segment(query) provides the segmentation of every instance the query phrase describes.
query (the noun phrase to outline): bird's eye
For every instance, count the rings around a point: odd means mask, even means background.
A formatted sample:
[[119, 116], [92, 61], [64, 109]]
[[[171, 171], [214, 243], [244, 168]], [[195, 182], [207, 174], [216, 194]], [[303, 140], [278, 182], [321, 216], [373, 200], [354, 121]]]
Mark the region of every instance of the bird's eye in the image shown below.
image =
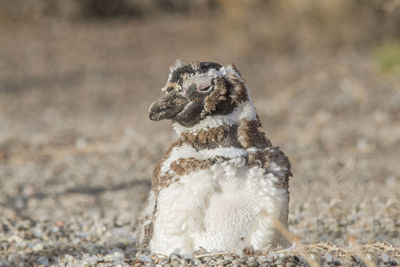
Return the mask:
[[206, 93], [210, 91], [211, 87], [212, 86], [208, 86], [204, 87], [200, 87], [198, 91], [202, 93]]

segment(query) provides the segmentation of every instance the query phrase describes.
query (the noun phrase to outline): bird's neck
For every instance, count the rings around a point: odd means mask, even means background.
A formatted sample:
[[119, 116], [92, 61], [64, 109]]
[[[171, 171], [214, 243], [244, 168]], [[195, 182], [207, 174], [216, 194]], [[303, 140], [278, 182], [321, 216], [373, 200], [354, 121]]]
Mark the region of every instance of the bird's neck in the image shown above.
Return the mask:
[[259, 130], [261, 124], [257, 116], [254, 106], [250, 100], [239, 105], [232, 113], [225, 115], [208, 116], [197, 124], [191, 127], [184, 127], [176, 122], [173, 124], [173, 128], [180, 138], [181, 142], [189, 144], [197, 150], [217, 148], [218, 147], [226, 147], [241, 148], [246, 150], [250, 148], [258, 148], [262, 149], [271, 145], [270, 141], [266, 138], [264, 133]]
[[250, 148], [258, 148], [263, 149], [272, 145], [263, 132], [259, 130], [261, 124], [258, 120], [248, 121], [243, 119], [240, 123], [231, 125], [231, 126], [226, 125], [203, 129], [195, 132], [182, 132], [180, 135], [180, 142], [190, 145], [198, 151], [205, 149], [213, 149], [218, 147], [229, 148], [240, 148], [246, 150]]
[[180, 141], [191, 146], [197, 150], [209, 149], [213, 149], [219, 147], [227, 147], [242, 148], [242, 147], [238, 139], [238, 127], [236, 124], [231, 126], [220, 126], [212, 128], [204, 129], [192, 133], [190, 132], [184, 132], [180, 134]]

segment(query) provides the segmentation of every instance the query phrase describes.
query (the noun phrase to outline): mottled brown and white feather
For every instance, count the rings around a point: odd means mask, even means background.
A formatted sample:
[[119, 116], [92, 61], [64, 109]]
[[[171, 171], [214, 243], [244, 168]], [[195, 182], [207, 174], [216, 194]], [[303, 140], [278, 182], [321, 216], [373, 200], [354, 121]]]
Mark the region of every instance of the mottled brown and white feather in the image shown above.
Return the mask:
[[[287, 225], [289, 190], [290, 163], [286, 155], [277, 147], [273, 147], [270, 141], [260, 129], [261, 125], [250, 95], [242, 76], [234, 65], [222, 66], [215, 63], [203, 63], [197, 61], [185, 66], [181, 61], [172, 66], [167, 83], [163, 90], [172, 95], [177, 94], [188, 99], [185, 107], [180, 107], [178, 113], [170, 118], [174, 121], [173, 127], [179, 138], [167, 151], [158, 163], [152, 175], [152, 191], [147, 212], [147, 220], [142, 231], [142, 241], [153, 252], [168, 254], [178, 249], [181, 253], [190, 253], [202, 247], [208, 250], [221, 250], [237, 252], [250, 246], [258, 249], [271, 245], [288, 245], [286, 241], [274, 225], [274, 220], [278, 219], [283, 225]], [[191, 112], [189, 116], [180, 116], [185, 112]], [[195, 110], [198, 114], [192, 115]], [[191, 119], [195, 122], [186, 122]]]

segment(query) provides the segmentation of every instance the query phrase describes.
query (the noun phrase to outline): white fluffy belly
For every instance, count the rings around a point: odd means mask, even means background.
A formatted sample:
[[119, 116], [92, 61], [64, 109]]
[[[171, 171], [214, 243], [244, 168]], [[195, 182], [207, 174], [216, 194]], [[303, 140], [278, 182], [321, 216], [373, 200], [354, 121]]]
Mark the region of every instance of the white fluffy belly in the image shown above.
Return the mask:
[[189, 253], [201, 247], [210, 250], [238, 251], [250, 243], [250, 233], [256, 225], [256, 217], [260, 210], [259, 203], [261, 203], [257, 192], [260, 188], [261, 182], [264, 178], [262, 174], [258, 177], [250, 177], [249, 170], [236, 167], [242, 163], [240, 158], [221, 165], [214, 165], [211, 169], [199, 171], [180, 177], [179, 181], [162, 190], [158, 197], [153, 237], [150, 243], [150, 249], [154, 252], [169, 254], [177, 248], [183, 253]]
[[272, 173], [265, 175], [263, 169], [256, 167], [251, 168], [243, 167], [244, 159], [236, 158], [213, 166], [209, 169], [200, 170], [180, 177], [178, 181], [159, 192], [153, 228], [153, 237], [150, 242], [151, 251], [167, 255], [177, 249], [182, 253], [190, 253], [202, 247], [210, 251], [216, 250], [237, 252], [250, 245], [256, 249], [260, 249], [270, 244], [275, 245], [279, 244], [284, 245], [286, 241], [275, 230], [273, 218], [280, 219], [285, 226], [287, 219], [288, 198], [286, 190], [276, 186], [277, 178]]
[[195, 244], [195, 248], [199, 248], [200, 246], [208, 250], [216, 250], [233, 251], [242, 249], [248, 241], [248, 236], [255, 218], [256, 214], [254, 195], [251, 195], [248, 190], [245, 190], [246, 185], [245, 188], [237, 188], [237, 190], [228, 190], [221, 192], [216, 192], [211, 196], [206, 210], [204, 216], [204, 230], [197, 232], [194, 236]]

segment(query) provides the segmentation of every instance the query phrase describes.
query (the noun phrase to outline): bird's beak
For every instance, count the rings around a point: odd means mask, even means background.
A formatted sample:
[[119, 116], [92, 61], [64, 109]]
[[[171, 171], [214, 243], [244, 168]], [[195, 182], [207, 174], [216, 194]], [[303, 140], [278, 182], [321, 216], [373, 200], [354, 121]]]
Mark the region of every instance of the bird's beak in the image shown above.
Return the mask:
[[150, 107], [149, 114], [150, 119], [157, 121], [165, 119], [170, 119], [183, 110], [186, 105], [189, 101], [189, 99], [175, 92], [171, 92], [153, 102]]

